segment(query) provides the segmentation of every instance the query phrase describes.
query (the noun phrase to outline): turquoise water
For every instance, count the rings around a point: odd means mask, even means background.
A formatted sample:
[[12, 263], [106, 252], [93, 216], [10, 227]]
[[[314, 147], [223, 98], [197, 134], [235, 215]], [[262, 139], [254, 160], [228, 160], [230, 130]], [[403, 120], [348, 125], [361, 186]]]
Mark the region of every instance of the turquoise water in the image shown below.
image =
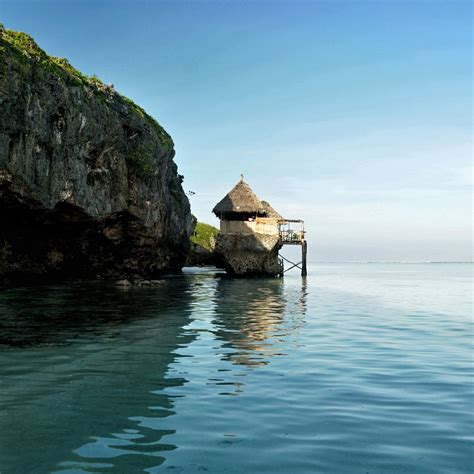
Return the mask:
[[310, 266], [306, 281], [296, 273], [279, 279], [234, 280], [216, 276], [216, 271], [189, 269], [183, 275], [166, 278], [159, 287], [120, 289], [101, 283], [76, 283], [63, 286], [3, 290], [0, 294], [0, 473], [202, 473], [472, 473], [474, 469], [473, 448], [473, 383], [472, 264], [322, 264]]

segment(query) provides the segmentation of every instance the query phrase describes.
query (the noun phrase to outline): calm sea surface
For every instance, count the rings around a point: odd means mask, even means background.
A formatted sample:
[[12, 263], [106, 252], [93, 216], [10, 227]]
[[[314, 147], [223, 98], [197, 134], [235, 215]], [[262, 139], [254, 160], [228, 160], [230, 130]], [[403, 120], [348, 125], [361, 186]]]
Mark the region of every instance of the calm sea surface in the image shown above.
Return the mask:
[[235, 280], [216, 276], [216, 271], [189, 269], [182, 275], [165, 278], [159, 287], [119, 289], [102, 283], [84, 283], [0, 291], [0, 474], [19, 473], [269, 473], [273, 474], [330, 473], [474, 473], [472, 270], [471, 264], [312, 264], [306, 281], [295, 273], [280, 279]]

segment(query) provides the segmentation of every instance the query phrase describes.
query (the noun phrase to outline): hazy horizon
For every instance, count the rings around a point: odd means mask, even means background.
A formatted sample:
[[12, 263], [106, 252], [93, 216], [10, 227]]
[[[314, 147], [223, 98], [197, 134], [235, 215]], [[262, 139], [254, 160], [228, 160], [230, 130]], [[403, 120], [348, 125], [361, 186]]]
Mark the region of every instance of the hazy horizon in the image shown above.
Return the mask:
[[310, 261], [472, 261], [472, 6], [470, 2], [270, 1], [266, 2], [168, 1], [150, 2], [36, 1], [0, 0], [0, 21], [8, 28], [28, 32], [50, 55], [67, 57], [83, 74], [95, 74], [149, 111], [174, 138], [179, 173], [185, 176], [184, 189], [196, 193], [189, 196], [193, 212], [200, 220], [218, 226], [211, 208], [232, 188], [242, 174], [260, 198], [269, 201], [284, 217], [305, 219]]

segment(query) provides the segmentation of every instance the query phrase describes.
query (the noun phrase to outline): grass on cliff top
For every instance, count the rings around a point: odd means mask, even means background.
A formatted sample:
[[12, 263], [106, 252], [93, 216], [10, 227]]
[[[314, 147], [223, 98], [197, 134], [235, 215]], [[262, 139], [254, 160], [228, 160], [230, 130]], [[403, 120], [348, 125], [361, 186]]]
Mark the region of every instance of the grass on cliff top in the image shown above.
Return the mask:
[[91, 88], [95, 94], [104, 98], [107, 95], [113, 95], [115, 100], [116, 99], [129, 108], [130, 112], [140, 116], [157, 134], [161, 143], [166, 149], [171, 150], [174, 145], [170, 136], [159, 123], [132, 100], [116, 92], [112, 86], [105, 85], [96, 75], [88, 76], [83, 74], [71, 65], [67, 59], [50, 56], [42, 49], [38, 45], [31, 36], [23, 32], [18, 32], [4, 28], [3, 24], [0, 22], [0, 54], [9, 53], [17, 59], [20, 63], [24, 64], [33, 61], [47, 71], [66, 82], [76, 86], [83, 86]]
[[193, 243], [199, 245], [204, 248], [208, 250], [213, 250], [213, 244], [219, 233], [218, 229], [208, 224], [197, 222], [194, 234], [190, 239]]

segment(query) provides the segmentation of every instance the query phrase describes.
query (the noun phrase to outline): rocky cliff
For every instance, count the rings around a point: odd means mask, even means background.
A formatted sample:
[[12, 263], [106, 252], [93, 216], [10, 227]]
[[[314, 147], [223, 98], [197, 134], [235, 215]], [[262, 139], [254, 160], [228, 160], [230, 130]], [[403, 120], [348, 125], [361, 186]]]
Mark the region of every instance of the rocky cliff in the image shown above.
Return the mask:
[[129, 275], [152, 276], [181, 268], [189, 249], [189, 240], [194, 224], [187, 198], [181, 187], [182, 177], [177, 173], [172, 140], [162, 127], [141, 108], [95, 77], [86, 77], [71, 66], [67, 60], [49, 56], [26, 34], [6, 30], [0, 26], [0, 281], [37, 280], [39, 276], [66, 276]]

